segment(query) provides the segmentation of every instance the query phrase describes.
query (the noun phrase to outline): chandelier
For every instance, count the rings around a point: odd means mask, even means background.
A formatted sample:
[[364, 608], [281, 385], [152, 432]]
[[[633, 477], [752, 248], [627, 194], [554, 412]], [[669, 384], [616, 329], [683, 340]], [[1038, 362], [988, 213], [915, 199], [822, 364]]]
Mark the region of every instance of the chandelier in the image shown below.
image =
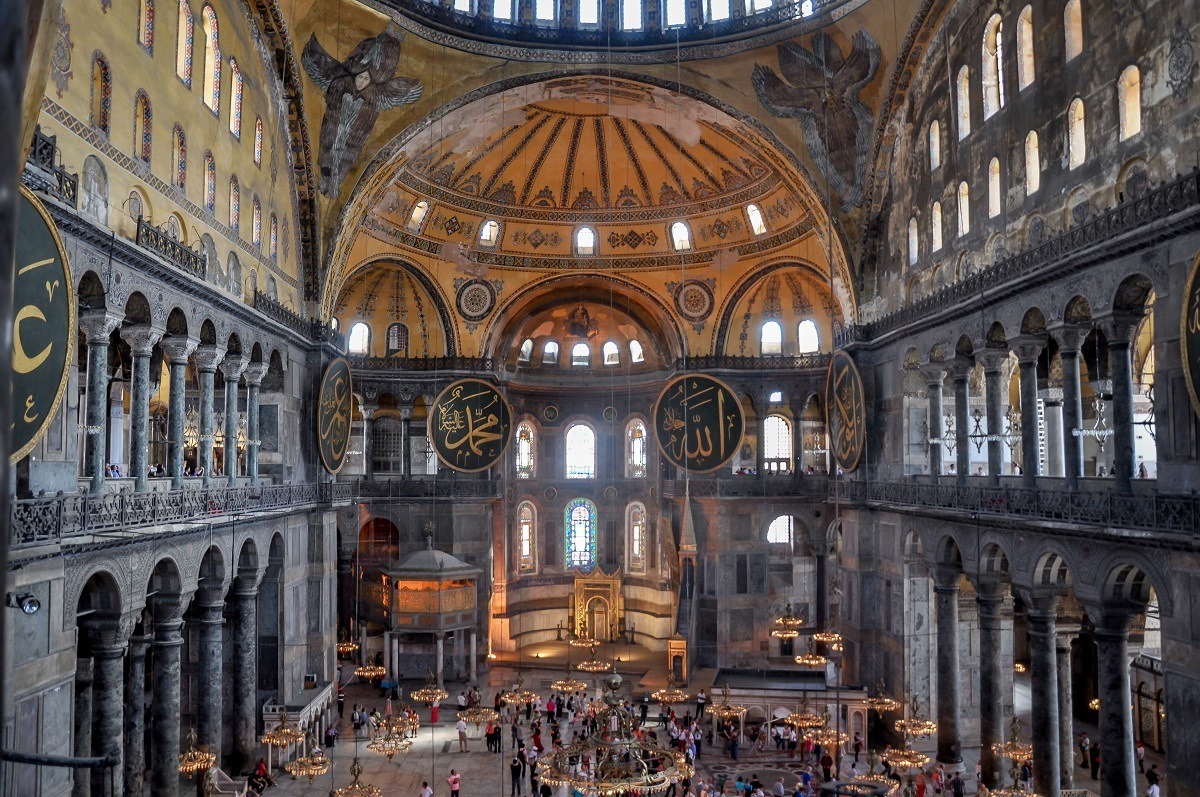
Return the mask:
[[368, 681], [385, 676], [387, 671], [382, 665], [364, 664], [359, 666], [355, 670], [355, 675], [363, 679]]
[[813, 640], [819, 643], [828, 644], [840, 644], [843, 640], [842, 635], [835, 631], [826, 630], [817, 632], [813, 634]]
[[828, 663], [828, 659], [824, 656], [816, 653], [814, 643], [810, 641], [808, 652], [794, 657], [795, 664], [810, 668], [816, 668], [823, 667]]
[[418, 728], [420, 723], [419, 718], [415, 715], [407, 715], [402, 713], [391, 718], [385, 718], [381, 726], [386, 733], [397, 733], [403, 735], [413, 734]]
[[1020, 674], [1024, 674], [1027, 670], [1027, 666], [1020, 662], [1015, 662], [1013, 668], [1015, 673]]
[[448, 692], [437, 685], [432, 672], [428, 671], [425, 686], [410, 693], [412, 699], [429, 705], [436, 701], [444, 700], [448, 698]]
[[196, 731], [192, 727], [187, 736], [188, 749], [178, 756], [178, 769], [181, 774], [191, 776], [211, 769], [216, 764], [216, 755], [203, 748], [199, 747]]
[[880, 758], [873, 752], [869, 752], [867, 756], [867, 772], [853, 776], [849, 780], [838, 784], [835, 793], [857, 797], [899, 797], [901, 789], [901, 784], [884, 776], [881, 772], [877, 773], [876, 768]]
[[555, 681], [551, 685], [552, 689], [559, 692], [568, 693], [572, 693], [584, 690], [588, 685], [584, 682], [572, 677], [572, 669], [570, 663], [568, 663], [566, 676]]
[[477, 731], [481, 725], [488, 723], [496, 722], [499, 718], [498, 712], [493, 709], [480, 706], [476, 706], [458, 712], [457, 716], [466, 722], [475, 725]]
[[528, 704], [536, 701], [541, 698], [538, 693], [525, 688], [523, 674], [518, 671], [516, 683], [513, 689], [502, 693], [502, 698], [507, 702], [519, 704]]
[[359, 759], [356, 755], [350, 767], [350, 772], [354, 778], [348, 786], [334, 789], [330, 792], [330, 797], [382, 797], [383, 793], [380, 788], [370, 784], [363, 783], [359, 780], [363, 770]]
[[339, 656], [347, 656], [357, 652], [360, 648], [359, 644], [351, 640], [346, 640], [340, 641], [336, 644], [336, 649]]
[[314, 735], [309, 735], [307, 740], [310, 751], [307, 755], [298, 758], [284, 764], [284, 769], [295, 778], [307, 778], [310, 784], [319, 776], [326, 774], [330, 769], [332, 765], [329, 759], [321, 749]]
[[804, 621], [793, 614], [791, 603], [788, 603], [784, 614], [774, 620], [770, 635], [775, 638], [783, 640], [792, 640], [799, 636], [799, 629], [804, 625]]
[[678, 704], [686, 702], [690, 699], [690, 695], [686, 692], [678, 687], [675, 682], [674, 674], [670, 673], [668, 677], [668, 683], [666, 687], [655, 691], [651, 693], [651, 698], [658, 703], [669, 705]]
[[402, 731], [390, 729], [382, 735], [367, 744], [368, 750], [384, 755], [390, 763], [396, 753], [407, 752], [413, 743]]
[[1022, 788], [1019, 784], [1019, 762], [1029, 759], [1033, 753], [1033, 745], [1021, 740], [1021, 722], [1015, 715], [1010, 722], [1008, 739], [1003, 742], [992, 744], [992, 752], [999, 757], [1009, 759], [1011, 766], [1009, 772], [1011, 786], [993, 790], [992, 794], [998, 797], [1039, 797], [1035, 793]]
[[827, 715], [821, 715], [810, 709], [807, 693], [801, 698], [800, 711], [791, 713], [786, 717], [782, 719], [783, 723], [802, 731], [825, 727], [828, 720]]
[[586, 636], [581, 637], [575, 636], [568, 640], [568, 644], [573, 647], [580, 648], [594, 648], [602, 644], [599, 640]]
[[[614, 673], [605, 679], [603, 700], [606, 705], [600, 712], [597, 732], [588, 738], [557, 751], [542, 760], [541, 781], [552, 786], [566, 786], [569, 791], [588, 797], [624, 797], [631, 795], [650, 797], [663, 794], [681, 781], [693, 777], [694, 771], [683, 754], [660, 746], [654, 742], [641, 739], [634, 730], [636, 726], [632, 712], [623, 706], [617, 693], [622, 683], [621, 677]], [[591, 761], [588, 769], [580, 769], [580, 761]]]
[[883, 752], [882, 758], [894, 768], [901, 771], [921, 769], [929, 763], [929, 756], [907, 746], [903, 748], [889, 748]]
[[895, 722], [896, 730], [907, 737], [918, 738], [925, 738], [935, 734], [938, 725], [933, 721], [922, 716], [915, 694], [910, 701], [910, 710], [908, 719], [900, 719]]
[[286, 707], [280, 716], [277, 725], [265, 733], [261, 738], [261, 742], [265, 745], [282, 748], [298, 743], [304, 739], [304, 734], [290, 723], [290, 717]]
[[864, 702], [868, 708], [879, 713], [891, 712], [899, 708], [900, 704], [899, 702], [885, 694], [885, 686], [881, 678], [876, 688], [876, 694], [867, 698]]
[[612, 667], [611, 663], [598, 659], [595, 647], [591, 647], [590, 652], [591, 658], [582, 662], [578, 665], [580, 670], [591, 673], [608, 672]]
[[707, 705], [706, 712], [723, 722], [745, 715], [747, 709], [743, 706], [735, 704], [730, 704], [729, 699], [730, 693], [728, 684], [722, 684], [722, 703]]
[[882, 758], [894, 768], [903, 773], [907, 772], [907, 793], [915, 793], [915, 777], [912, 771], [921, 769], [929, 763], [929, 756], [914, 749], [912, 743], [915, 738], [929, 735], [936, 731], [936, 723], [922, 718], [915, 695], [910, 698], [910, 717], [906, 720], [902, 719], [896, 722], [896, 729], [903, 734], [903, 747], [896, 749], [890, 748], [884, 751]]
[[822, 720], [822, 725], [807, 731], [804, 735], [805, 739], [823, 748], [831, 747], [836, 748], [845, 745], [848, 741], [848, 735], [838, 729], [829, 727], [830, 718], [827, 711]]

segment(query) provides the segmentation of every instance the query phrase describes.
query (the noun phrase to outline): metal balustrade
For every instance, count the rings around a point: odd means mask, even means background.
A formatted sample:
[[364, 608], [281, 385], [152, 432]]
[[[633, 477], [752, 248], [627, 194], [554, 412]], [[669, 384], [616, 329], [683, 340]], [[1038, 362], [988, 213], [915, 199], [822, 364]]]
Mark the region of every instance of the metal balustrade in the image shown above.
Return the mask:
[[147, 221], [143, 216], [139, 215], [137, 219], [136, 244], [154, 252], [179, 269], [202, 280], [206, 278], [206, 258], [200, 251], [192, 249], [172, 237], [166, 232]]

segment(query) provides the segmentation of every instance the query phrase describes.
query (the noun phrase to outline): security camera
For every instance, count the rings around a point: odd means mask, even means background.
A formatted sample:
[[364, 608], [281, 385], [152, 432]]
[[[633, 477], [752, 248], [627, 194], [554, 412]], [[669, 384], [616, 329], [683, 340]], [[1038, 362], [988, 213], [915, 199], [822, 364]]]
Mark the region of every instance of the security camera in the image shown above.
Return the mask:
[[18, 608], [24, 613], [28, 615], [32, 615], [38, 612], [41, 607], [40, 601], [32, 593], [7, 593], [6, 598], [6, 606], [12, 608]]

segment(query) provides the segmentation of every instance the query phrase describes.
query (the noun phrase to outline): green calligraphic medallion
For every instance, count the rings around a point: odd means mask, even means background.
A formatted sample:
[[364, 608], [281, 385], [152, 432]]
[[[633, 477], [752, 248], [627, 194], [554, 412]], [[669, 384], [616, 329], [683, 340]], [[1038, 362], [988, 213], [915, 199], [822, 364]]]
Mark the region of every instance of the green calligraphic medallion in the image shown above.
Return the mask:
[[487, 469], [501, 459], [511, 437], [512, 412], [506, 400], [492, 384], [478, 379], [464, 379], [450, 384], [436, 399], [430, 409], [428, 419], [429, 438], [439, 460], [448, 467], [459, 472], [477, 472]]
[[353, 405], [352, 380], [348, 362], [343, 357], [332, 361], [326, 369], [320, 387], [318, 411], [318, 444], [322, 464], [329, 473], [336, 475], [344, 466], [350, 440]]
[[744, 417], [740, 400], [730, 387], [712, 377], [697, 373], [675, 377], [660, 393], [654, 408], [654, 426], [659, 449], [670, 462], [691, 472], [702, 473], [713, 471], [727, 464], [738, 450], [744, 431]]
[[22, 186], [14, 286], [13, 354], [11, 452], [10, 461], [15, 464], [36, 446], [55, 418], [67, 385], [75, 341], [76, 307], [74, 285], [66, 255], [55, 226], [47, 212], [31, 191]]
[[1200, 254], [1194, 262], [1186, 284], [1183, 299], [1180, 333], [1185, 379], [1194, 411], [1200, 415]]
[[845, 472], [852, 472], [857, 469], [864, 451], [866, 430], [865, 397], [861, 377], [855, 363], [848, 353], [842, 350], [838, 350], [833, 353], [827, 376], [827, 391], [826, 402], [829, 430], [835, 463]]

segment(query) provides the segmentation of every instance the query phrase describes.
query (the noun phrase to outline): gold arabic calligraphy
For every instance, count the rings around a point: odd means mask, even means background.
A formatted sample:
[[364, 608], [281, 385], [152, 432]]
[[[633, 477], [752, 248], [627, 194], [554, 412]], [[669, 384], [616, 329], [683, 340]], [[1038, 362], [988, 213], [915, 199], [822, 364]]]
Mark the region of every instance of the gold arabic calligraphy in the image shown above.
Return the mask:
[[431, 419], [432, 437], [438, 456], [450, 467], [467, 471], [485, 469], [499, 459], [507, 442], [510, 413], [502, 397], [492, 386], [478, 380], [465, 380], [448, 388], [435, 403]]
[[678, 466], [696, 470], [710, 470], [721, 466], [732, 455], [741, 434], [742, 417], [735, 398], [720, 382], [703, 377], [683, 377], [666, 389], [659, 401], [658, 420], [661, 445], [668, 458]]

